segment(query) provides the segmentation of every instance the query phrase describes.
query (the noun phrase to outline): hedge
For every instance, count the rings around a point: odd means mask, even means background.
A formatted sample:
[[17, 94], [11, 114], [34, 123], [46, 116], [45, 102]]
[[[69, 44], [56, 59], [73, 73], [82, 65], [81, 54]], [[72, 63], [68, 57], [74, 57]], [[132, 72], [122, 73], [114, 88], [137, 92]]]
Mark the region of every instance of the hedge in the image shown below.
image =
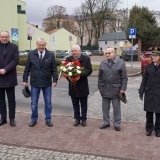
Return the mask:
[[[21, 55], [23, 56], [19, 56], [19, 61], [18, 65], [25, 66], [26, 64], [27, 59], [28, 55]], [[60, 59], [56, 59], [56, 65], [59, 66], [63, 63], [62, 62]]]

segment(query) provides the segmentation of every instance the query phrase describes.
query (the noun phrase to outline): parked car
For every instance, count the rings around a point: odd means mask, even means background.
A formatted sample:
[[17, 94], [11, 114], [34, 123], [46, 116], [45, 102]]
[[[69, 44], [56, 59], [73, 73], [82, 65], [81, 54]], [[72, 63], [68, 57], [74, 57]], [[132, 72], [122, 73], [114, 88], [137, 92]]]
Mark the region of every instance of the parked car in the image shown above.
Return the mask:
[[[68, 57], [72, 56], [72, 53], [71, 52], [65, 56], [64, 59], [66, 59]], [[82, 52], [80, 53], [86, 56], [89, 56], [84, 52]]]
[[93, 50], [92, 53], [93, 56], [103, 56], [105, 54], [101, 51], [97, 50]]
[[92, 54], [92, 52], [87, 50], [82, 50], [81, 53], [83, 53], [89, 56], [93, 55]]
[[125, 61], [131, 61], [131, 58], [133, 52], [133, 61], [138, 61], [138, 51], [136, 50], [131, 51], [133, 50], [126, 50], [128, 51], [123, 51], [120, 57], [122, 59]]
[[143, 76], [145, 68], [151, 61], [151, 59], [152, 51], [145, 51], [147, 52], [143, 52], [143, 54], [141, 56], [141, 72], [142, 76]]
[[72, 53], [71, 52], [65, 56], [64, 58], [66, 61], [66, 58], [72, 56]]
[[56, 58], [63, 59], [64, 59], [65, 56], [69, 54], [66, 53], [61, 51], [57, 52], [56, 50]]
[[19, 51], [19, 56], [28, 55], [28, 52], [24, 51]]

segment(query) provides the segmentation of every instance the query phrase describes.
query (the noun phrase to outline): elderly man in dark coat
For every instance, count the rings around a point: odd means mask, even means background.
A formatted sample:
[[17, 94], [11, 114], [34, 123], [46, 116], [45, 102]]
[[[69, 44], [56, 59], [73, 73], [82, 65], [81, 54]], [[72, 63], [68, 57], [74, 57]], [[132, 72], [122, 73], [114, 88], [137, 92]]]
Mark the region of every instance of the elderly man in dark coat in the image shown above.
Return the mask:
[[110, 108], [110, 104], [112, 101], [114, 116], [114, 126], [116, 131], [120, 131], [121, 129], [120, 124], [121, 126], [121, 113], [120, 102], [119, 93], [124, 93], [127, 87], [127, 80], [128, 82], [126, 67], [125, 62], [117, 57], [116, 56], [114, 48], [109, 48], [105, 51], [106, 59], [101, 62], [99, 71], [98, 80], [98, 88], [101, 94], [102, 98], [102, 102], [103, 120], [104, 122], [102, 126], [100, 126], [100, 129], [104, 129], [108, 127], [110, 127], [110, 118], [109, 114]]
[[[74, 126], [78, 126], [80, 124], [80, 120], [82, 120], [81, 126], [86, 126], [87, 112], [87, 101], [89, 93], [88, 78], [87, 78], [92, 72], [92, 68], [91, 64], [90, 59], [89, 57], [81, 54], [81, 50], [79, 45], [73, 45], [72, 48], [72, 56], [69, 57], [65, 60], [71, 62], [74, 60], [76, 60], [80, 62], [81, 66], [85, 68], [85, 72], [84, 72], [80, 75], [80, 79], [76, 82], [76, 86], [73, 86], [69, 80], [69, 94], [71, 97], [72, 102], [74, 111], [74, 118], [76, 119], [74, 123]], [[81, 114], [80, 111], [80, 106], [81, 108]]]
[[0, 34], [0, 113], [1, 115], [0, 126], [5, 125], [3, 124], [7, 123], [7, 109], [5, 99], [5, 93], [7, 94], [9, 111], [10, 126], [14, 127], [15, 125], [16, 127], [15, 116], [15, 110], [16, 106], [15, 95], [15, 87], [17, 84], [17, 76], [16, 67], [18, 63], [19, 59], [19, 55], [18, 46], [10, 42], [10, 36], [8, 31], [1, 31]]
[[56, 87], [57, 83], [58, 76], [57, 72], [57, 68], [54, 54], [45, 48], [47, 44], [44, 38], [40, 37], [41, 38], [38, 38], [36, 43], [37, 47], [37, 48], [29, 53], [28, 57], [23, 76], [23, 83], [22, 83], [24, 87], [28, 86], [28, 82], [29, 76], [30, 75], [31, 95], [31, 106], [32, 112], [31, 117], [31, 121], [29, 124], [30, 127], [34, 127], [37, 123], [38, 117], [38, 103], [41, 90], [43, 92], [44, 104], [45, 102], [44, 108], [46, 125], [49, 127], [53, 127], [53, 124], [51, 120], [52, 118], [51, 114], [52, 112], [52, 87]]
[[[145, 69], [144, 75], [140, 86], [139, 93], [141, 100], [143, 100], [143, 94], [145, 94], [144, 99], [144, 111], [146, 111], [146, 135], [150, 137], [154, 129], [155, 132], [157, 137], [160, 137], [160, 53], [153, 52], [152, 56], [151, 57], [151, 64], [148, 65]], [[155, 112], [155, 124], [153, 116]]]

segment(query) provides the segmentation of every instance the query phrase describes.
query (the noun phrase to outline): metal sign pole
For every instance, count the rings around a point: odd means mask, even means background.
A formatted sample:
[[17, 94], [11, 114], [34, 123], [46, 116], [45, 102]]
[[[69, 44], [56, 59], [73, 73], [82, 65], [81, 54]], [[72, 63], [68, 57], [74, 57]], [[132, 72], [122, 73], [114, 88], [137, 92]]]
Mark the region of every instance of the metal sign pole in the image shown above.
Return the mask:
[[133, 65], [132, 67], [133, 63], [133, 38], [130, 40], [132, 40], [132, 44], [131, 53], [131, 69], [133, 72]]

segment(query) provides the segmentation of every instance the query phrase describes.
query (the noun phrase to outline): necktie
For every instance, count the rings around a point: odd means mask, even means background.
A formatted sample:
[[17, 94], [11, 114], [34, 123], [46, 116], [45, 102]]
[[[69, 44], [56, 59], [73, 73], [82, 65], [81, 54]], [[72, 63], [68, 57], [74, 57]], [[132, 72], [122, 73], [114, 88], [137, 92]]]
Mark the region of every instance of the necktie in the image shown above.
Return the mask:
[[42, 56], [43, 52], [40, 52], [40, 63], [42, 63], [43, 56], [42, 58]]

